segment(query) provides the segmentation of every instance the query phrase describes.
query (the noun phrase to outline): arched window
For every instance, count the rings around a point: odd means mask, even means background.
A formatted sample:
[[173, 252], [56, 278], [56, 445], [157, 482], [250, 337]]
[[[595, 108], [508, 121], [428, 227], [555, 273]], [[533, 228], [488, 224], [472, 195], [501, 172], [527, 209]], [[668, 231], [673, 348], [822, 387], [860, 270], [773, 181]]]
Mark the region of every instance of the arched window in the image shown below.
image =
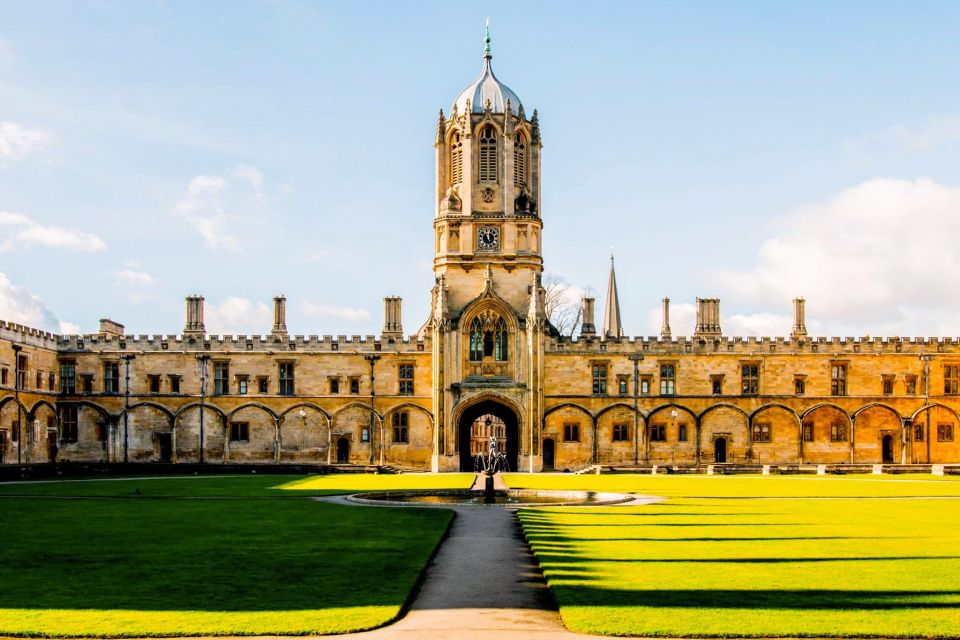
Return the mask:
[[517, 132], [514, 143], [514, 185], [519, 186], [526, 183], [526, 150], [523, 135]]
[[471, 362], [478, 362], [482, 361], [483, 351], [483, 330], [481, 322], [479, 318], [475, 318], [471, 324], [470, 335], [470, 349], [469, 358]]
[[459, 133], [455, 133], [451, 139], [450, 154], [450, 180], [451, 184], [457, 184], [461, 183], [462, 177], [462, 141]]
[[479, 182], [496, 182], [497, 178], [497, 146], [496, 131], [493, 126], [487, 125], [482, 129], [479, 140], [480, 144], [479, 149]]
[[499, 318], [496, 324], [494, 343], [495, 352], [494, 355], [496, 361], [506, 361], [508, 354], [508, 333], [506, 324], [502, 318]]

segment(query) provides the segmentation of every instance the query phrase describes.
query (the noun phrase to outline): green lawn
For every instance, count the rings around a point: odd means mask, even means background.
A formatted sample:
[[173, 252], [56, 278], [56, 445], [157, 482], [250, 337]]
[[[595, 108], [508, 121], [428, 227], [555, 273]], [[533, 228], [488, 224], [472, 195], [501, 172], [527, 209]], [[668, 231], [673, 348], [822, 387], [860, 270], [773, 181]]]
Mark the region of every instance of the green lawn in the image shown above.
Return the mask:
[[[338, 506], [310, 500], [309, 495], [385, 489], [470, 486], [472, 474], [437, 476], [269, 476], [68, 482], [0, 485], [0, 594], [0, 635], [127, 636], [336, 633], [353, 631], [385, 624], [396, 616], [451, 519], [450, 510]], [[289, 496], [293, 499], [262, 499], [266, 496]], [[14, 497], [10, 494], [38, 494], [28, 497]]]
[[526, 476], [516, 473], [505, 478], [511, 487], [629, 491], [670, 497], [666, 502], [647, 506], [525, 510], [520, 520], [557, 599], [566, 625], [577, 632], [617, 635], [676, 636], [815, 636], [960, 637], [960, 498], [960, 483], [951, 478], [870, 476], [813, 478], [779, 477]]

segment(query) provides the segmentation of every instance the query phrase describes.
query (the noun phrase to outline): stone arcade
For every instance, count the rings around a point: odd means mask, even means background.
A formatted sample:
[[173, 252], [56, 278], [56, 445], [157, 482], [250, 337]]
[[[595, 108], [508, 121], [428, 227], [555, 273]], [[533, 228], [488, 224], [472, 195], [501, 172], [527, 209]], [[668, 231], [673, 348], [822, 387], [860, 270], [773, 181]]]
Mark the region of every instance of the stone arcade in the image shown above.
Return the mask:
[[806, 335], [804, 300], [794, 300], [795, 325], [789, 338], [733, 338], [722, 335], [719, 299], [697, 299], [697, 323], [691, 337], [672, 336], [667, 298], [659, 337], [624, 337], [612, 262], [602, 331], [595, 330], [593, 298], [583, 300], [583, 327], [577, 339], [561, 337], [546, 317], [542, 284], [541, 133], [536, 110], [529, 115], [518, 96], [493, 75], [488, 37], [480, 76], [457, 97], [447, 115], [441, 111], [436, 130], [435, 283], [430, 317], [415, 335], [403, 336], [400, 298], [385, 298], [385, 322], [381, 336], [290, 336], [286, 329], [284, 297], [276, 297], [274, 325], [268, 336], [216, 336], [205, 333], [202, 296], [188, 296], [186, 325], [180, 335], [125, 335], [123, 326], [105, 319], [97, 334], [60, 336], [9, 323], [0, 323], [0, 454], [3, 462], [46, 462], [55, 448], [58, 458], [72, 461], [358, 463], [444, 471], [470, 468], [473, 444], [495, 437], [512, 467], [525, 471], [582, 468], [591, 465], [660, 465], [846, 463], [943, 463], [960, 461], [960, 345], [955, 338], [817, 338]]

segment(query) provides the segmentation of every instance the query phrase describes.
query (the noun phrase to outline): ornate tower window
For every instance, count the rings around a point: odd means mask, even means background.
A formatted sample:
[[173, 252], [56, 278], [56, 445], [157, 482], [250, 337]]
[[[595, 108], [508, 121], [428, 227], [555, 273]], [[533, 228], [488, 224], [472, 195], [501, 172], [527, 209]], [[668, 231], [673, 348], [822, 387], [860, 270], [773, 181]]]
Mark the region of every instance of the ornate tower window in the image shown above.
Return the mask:
[[526, 183], [526, 149], [523, 134], [517, 133], [514, 142], [514, 174], [513, 178], [515, 186], [520, 186]]
[[462, 180], [462, 141], [459, 132], [453, 134], [451, 139], [450, 154], [450, 175], [451, 184], [459, 184]]
[[507, 361], [508, 355], [509, 332], [506, 323], [503, 318], [493, 312], [485, 312], [472, 321], [470, 330], [469, 357], [470, 362], [481, 362], [486, 358], [490, 358], [501, 363]]
[[497, 178], [497, 144], [496, 131], [492, 125], [486, 125], [481, 132], [479, 140], [479, 182], [496, 182]]

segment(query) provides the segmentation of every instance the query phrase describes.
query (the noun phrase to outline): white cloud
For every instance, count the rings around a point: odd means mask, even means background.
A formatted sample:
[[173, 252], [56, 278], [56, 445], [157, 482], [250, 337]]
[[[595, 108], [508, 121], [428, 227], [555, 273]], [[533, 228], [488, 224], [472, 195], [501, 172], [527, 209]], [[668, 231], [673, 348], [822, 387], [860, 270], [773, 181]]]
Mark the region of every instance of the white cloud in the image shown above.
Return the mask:
[[777, 334], [789, 333], [790, 300], [799, 295], [807, 298], [808, 331], [816, 327], [841, 335], [960, 335], [960, 300], [951, 291], [960, 278], [960, 254], [955, 243], [960, 234], [960, 188], [940, 185], [927, 178], [907, 180], [877, 178], [848, 189], [825, 201], [801, 207], [781, 217], [775, 224], [776, 233], [761, 245], [755, 264], [746, 270], [714, 270], [712, 280], [724, 297], [769, 308], [772, 302], [782, 313], [733, 317], [724, 325], [724, 333], [732, 335], [731, 328]]
[[246, 298], [233, 296], [225, 299], [218, 304], [206, 303], [204, 312], [206, 329], [209, 334], [218, 335], [229, 335], [236, 334], [259, 335], [269, 333], [273, 323], [272, 310], [266, 303], [254, 303]]
[[5, 212], [0, 212], [0, 228], [9, 228], [3, 232], [4, 239], [0, 244], [0, 252], [7, 251], [13, 248], [39, 246], [44, 247], [69, 249], [89, 253], [102, 251], [106, 249], [105, 242], [95, 235], [74, 229], [56, 226], [40, 224], [21, 214]]
[[257, 228], [263, 217], [263, 209], [267, 203], [261, 189], [263, 185], [263, 174], [253, 166], [242, 164], [229, 173], [235, 180], [230, 180], [220, 175], [197, 175], [188, 183], [185, 194], [179, 199], [169, 213], [174, 216], [185, 219], [202, 237], [207, 247], [213, 250], [243, 251], [242, 235], [259, 236], [264, 230]]
[[[693, 335], [696, 321], [696, 314], [695, 305], [688, 303], [670, 303], [670, 322], [671, 334], [675, 337], [688, 337]], [[662, 307], [658, 307], [647, 312], [647, 330], [645, 336], [659, 336], [662, 324]]]
[[79, 327], [71, 323], [60, 321], [46, 306], [40, 298], [22, 286], [14, 285], [4, 273], [0, 273], [0, 319], [25, 325], [33, 328], [60, 333], [79, 333]]
[[130, 268], [117, 271], [116, 275], [119, 282], [132, 285], [143, 285], [148, 286], [154, 284], [154, 279], [149, 273], [131, 268]]
[[304, 302], [301, 307], [303, 314], [312, 318], [334, 318], [353, 321], [364, 321], [369, 319], [370, 315], [366, 309], [317, 304], [308, 302]]
[[250, 165], [244, 164], [240, 164], [235, 168], [234, 173], [237, 177], [247, 181], [252, 187], [259, 190], [263, 184], [263, 175], [258, 169]]
[[[54, 135], [46, 130], [29, 128], [10, 121], [0, 121], [0, 169], [8, 164], [22, 159], [32, 153], [44, 150], [54, 142]], [[3, 45], [0, 41], [0, 59], [4, 54]]]
[[899, 125], [874, 134], [863, 137], [854, 143], [853, 148], [859, 150], [864, 150], [873, 145], [891, 146], [911, 152], [924, 152], [929, 151], [941, 145], [960, 141], [960, 116], [931, 116], [922, 122], [911, 126]]

